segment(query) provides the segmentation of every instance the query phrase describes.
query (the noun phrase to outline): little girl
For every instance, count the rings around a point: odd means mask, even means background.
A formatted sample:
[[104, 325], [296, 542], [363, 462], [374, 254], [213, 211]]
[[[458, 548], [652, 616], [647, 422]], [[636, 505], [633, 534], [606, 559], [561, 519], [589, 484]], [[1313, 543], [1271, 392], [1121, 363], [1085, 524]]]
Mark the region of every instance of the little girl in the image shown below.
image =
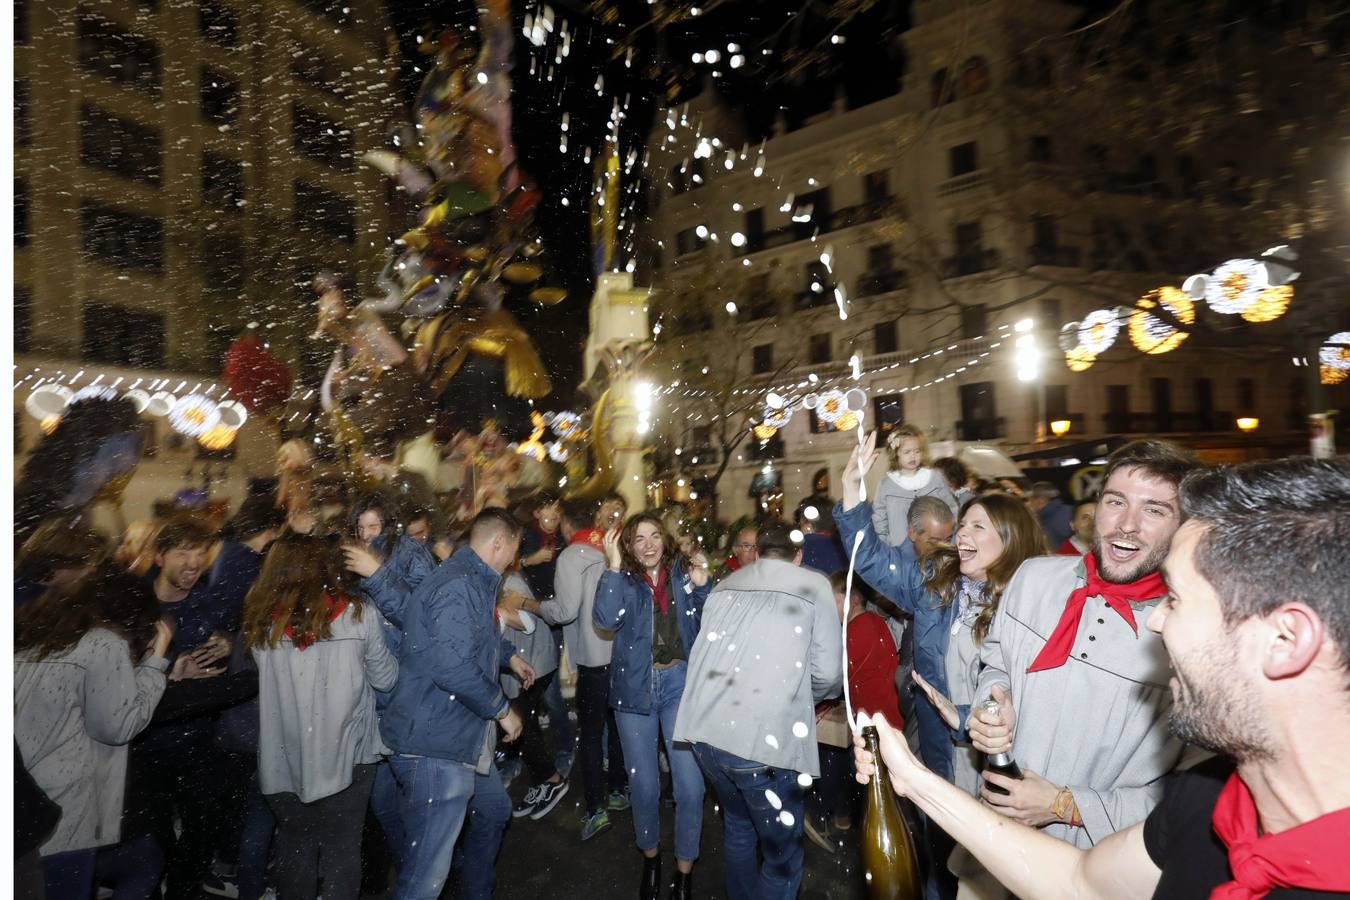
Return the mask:
[[878, 485], [874, 499], [873, 526], [880, 538], [891, 546], [898, 546], [906, 540], [908, 533], [908, 515], [911, 504], [918, 496], [931, 495], [939, 498], [951, 508], [954, 516], [959, 516], [958, 504], [944, 477], [929, 467], [927, 440], [923, 432], [915, 426], [901, 423], [887, 438], [887, 447], [890, 459], [890, 469]]

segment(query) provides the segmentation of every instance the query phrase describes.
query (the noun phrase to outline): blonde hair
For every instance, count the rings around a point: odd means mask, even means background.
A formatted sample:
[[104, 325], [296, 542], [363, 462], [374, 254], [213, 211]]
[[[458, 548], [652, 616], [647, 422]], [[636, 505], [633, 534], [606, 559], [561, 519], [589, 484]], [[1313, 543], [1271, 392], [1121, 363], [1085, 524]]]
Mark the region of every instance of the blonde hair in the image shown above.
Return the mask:
[[902, 441], [906, 438], [913, 438], [918, 442], [921, 454], [920, 466], [927, 466], [931, 464], [929, 453], [927, 437], [919, 427], [906, 423], [902, 423], [894, 428], [887, 438], [886, 445], [891, 470], [900, 470], [899, 454]]

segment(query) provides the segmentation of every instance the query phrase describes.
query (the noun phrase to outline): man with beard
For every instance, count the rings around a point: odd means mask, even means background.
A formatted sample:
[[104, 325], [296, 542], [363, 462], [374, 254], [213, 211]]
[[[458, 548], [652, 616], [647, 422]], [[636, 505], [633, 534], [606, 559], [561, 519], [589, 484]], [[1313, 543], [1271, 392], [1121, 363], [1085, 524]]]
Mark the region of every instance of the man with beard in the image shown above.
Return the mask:
[[977, 706], [967, 722], [974, 747], [987, 755], [1010, 750], [1025, 776], [1003, 793], [1002, 784], [989, 777], [980, 792], [989, 804], [1008, 817], [1084, 848], [1144, 818], [1161, 797], [1162, 777], [1178, 764], [1183, 746], [1167, 734], [1164, 721], [1168, 706], [1165, 651], [1159, 638], [1138, 627], [1167, 591], [1158, 571], [1182, 518], [1176, 491], [1183, 477], [1198, 465], [1192, 457], [1166, 442], [1144, 439], [1119, 448], [1108, 461], [1097, 517], [1097, 533], [1092, 553], [1080, 558], [1051, 556], [1027, 560], [1010, 581], [979, 654], [983, 665], [976, 696], [998, 700], [998, 714]]
[[[1143, 822], [1128, 826], [1085, 852], [1004, 819], [918, 764], [892, 728], [880, 724], [881, 748], [895, 791], [908, 795], [1017, 895], [1026, 897], [1181, 898], [1216, 897], [1225, 900], [1350, 897], [1350, 857], [1344, 852], [1350, 828], [1350, 779], [1342, 758], [1350, 740], [1350, 553], [1350, 459], [1291, 459], [1203, 471], [1188, 476], [1180, 488], [1181, 509], [1188, 518], [1177, 533], [1164, 568], [1169, 594], [1149, 615], [1146, 627], [1161, 638], [1172, 664], [1170, 730], [1180, 739], [1220, 755], [1170, 779], [1161, 803]], [[858, 749], [859, 779], [865, 781], [876, 770], [869, 753]], [[1016, 783], [995, 775], [990, 779], [1010, 788]]]

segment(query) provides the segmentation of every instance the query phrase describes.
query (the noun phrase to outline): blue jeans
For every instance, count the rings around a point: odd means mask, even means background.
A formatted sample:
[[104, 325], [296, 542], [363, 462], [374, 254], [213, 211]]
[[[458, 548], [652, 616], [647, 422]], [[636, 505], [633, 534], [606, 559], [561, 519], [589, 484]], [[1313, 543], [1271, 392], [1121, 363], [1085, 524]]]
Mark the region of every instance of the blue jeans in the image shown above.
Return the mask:
[[[723, 811], [727, 893], [731, 900], [789, 900], [796, 897], [802, 879], [804, 790], [797, 781], [798, 772], [775, 768], [736, 756], [704, 743], [698, 743], [692, 748], [720, 801]], [[771, 803], [768, 791], [780, 800], [779, 807]], [[757, 848], [764, 860], [761, 866], [757, 859]]]
[[652, 713], [642, 714], [615, 709], [624, 760], [628, 768], [633, 820], [638, 848], [643, 851], [657, 849], [660, 836], [660, 774], [658, 766], [658, 740], [663, 739], [671, 769], [675, 803], [675, 853], [678, 860], [692, 861], [698, 857], [703, 811], [704, 785], [703, 777], [689, 744], [673, 742], [674, 727], [684, 687], [687, 664], [682, 661], [675, 666], [654, 671], [655, 686]]
[[472, 767], [450, 760], [398, 755], [388, 761], [399, 787], [400, 810], [405, 842], [399, 853], [401, 862], [398, 880], [393, 895], [394, 900], [437, 900], [450, 871], [454, 847], [467, 817], [468, 825], [462, 852], [463, 896], [467, 900], [490, 899], [495, 883], [495, 865], [504, 829], [511, 816], [511, 802], [495, 769], [486, 775], [477, 775]]
[[[119, 844], [99, 849], [97, 853], [96, 880], [98, 884], [111, 886], [114, 900], [148, 900], [153, 896], [158, 896], [164, 861], [163, 853], [154, 837], [147, 833], [126, 839]], [[261, 895], [261, 891], [249, 900], [256, 900]], [[249, 896], [241, 893], [241, 897]]]
[[56, 853], [43, 857], [44, 876], [46, 896], [50, 898], [71, 898], [75, 900], [89, 900], [93, 895], [97, 850], [92, 848]]
[[[561, 667], [544, 690], [543, 699], [549, 714], [550, 728], [556, 739], [556, 756], [559, 760], [572, 758], [575, 745], [575, 733], [569, 717], [566, 703], [562, 694], [561, 685], [562, 672]], [[560, 665], [562, 648], [561, 628], [555, 626], [552, 630], [558, 645]]]

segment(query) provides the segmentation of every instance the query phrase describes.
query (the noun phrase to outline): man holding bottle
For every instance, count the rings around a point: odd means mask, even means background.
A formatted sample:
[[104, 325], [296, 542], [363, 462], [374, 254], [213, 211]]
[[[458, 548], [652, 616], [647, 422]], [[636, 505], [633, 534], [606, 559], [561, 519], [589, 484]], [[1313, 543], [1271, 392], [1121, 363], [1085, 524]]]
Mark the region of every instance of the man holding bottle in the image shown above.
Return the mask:
[[[1180, 487], [1180, 509], [1186, 516], [1166, 559], [1167, 597], [1148, 614], [1147, 629], [1163, 641], [1171, 664], [1169, 728], [1176, 738], [1219, 755], [1169, 779], [1161, 802], [1144, 821], [1125, 826], [1085, 852], [1004, 818], [919, 765], [895, 729], [879, 724], [880, 753], [894, 790], [910, 797], [1017, 896], [1044, 898], [1097, 897], [1122, 900], [1214, 897], [1232, 900], [1350, 897], [1350, 859], [1345, 852], [1345, 836], [1350, 833], [1350, 779], [1342, 758], [1350, 740], [1350, 608], [1346, 587], [1350, 579], [1350, 461], [1298, 458], [1207, 470], [1189, 475]], [[858, 780], [866, 782], [876, 770], [873, 756], [857, 741]]]
[[1144, 439], [1119, 448], [1108, 460], [1093, 551], [1084, 557], [1049, 556], [1027, 560], [1014, 575], [979, 653], [983, 665], [976, 696], [998, 700], [997, 713], [978, 705], [967, 722], [973, 747], [989, 756], [1010, 752], [1024, 775], [1019, 781], [988, 773], [981, 795], [997, 812], [1086, 849], [1116, 831], [1142, 820], [1161, 797], [1161, 778], [1181, 760], [1182, 744], [1166, 732], [1165, 721], [1169, 705], [1166, 654], [1160, 639], [1140, 626], [1167, 591], [1158, 572], [1182, 519], [1176, 492], [1181, 479], [1198, 465], [1194, 458], [1169, 443]]

